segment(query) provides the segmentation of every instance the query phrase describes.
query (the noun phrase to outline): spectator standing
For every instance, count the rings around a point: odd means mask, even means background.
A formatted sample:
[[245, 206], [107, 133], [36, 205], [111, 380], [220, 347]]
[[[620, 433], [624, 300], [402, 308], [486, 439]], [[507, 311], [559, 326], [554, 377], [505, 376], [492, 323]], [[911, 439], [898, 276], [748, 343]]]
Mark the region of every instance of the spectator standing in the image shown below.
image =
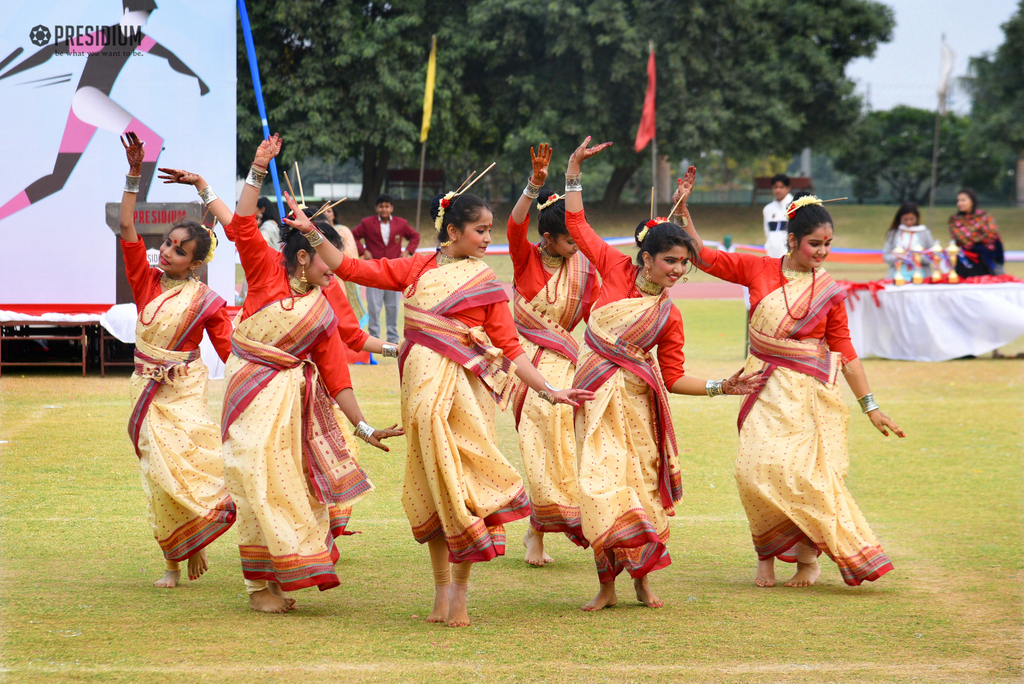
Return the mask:
[[790, 190], [790, 178], [782, 173], [772, 176], [772, 185], [773, 201], [763, 207], [763, 216], [765, 236], [765, 249], [768, 257], [779, 258], [785, 255], [788, 251], [787, 232], [788, 221], [786, 211], [788, 206], [793, 200]]
[[[393, 201], [391, 195], [383, 194], [376, 199], [376, 215], [364, 218], [352, 231], [359, 255], [365, 259], [397, 258], [405, 256], [412, 257], [420, 241], [420, 235], [403, 219], [393, 215]], [[368, 332], [375, 337], [379, 337], [380, 325], [380, 315], [382, 303], [386, 311], [387, 341], [396, 344], [399, 340], [397, 325], [398, 307], [400, 293], [396, 291], [386, 291], [367, 287], [367, 305], [369, 317]], [[403, 250], [402, 239], [409, 241]]]

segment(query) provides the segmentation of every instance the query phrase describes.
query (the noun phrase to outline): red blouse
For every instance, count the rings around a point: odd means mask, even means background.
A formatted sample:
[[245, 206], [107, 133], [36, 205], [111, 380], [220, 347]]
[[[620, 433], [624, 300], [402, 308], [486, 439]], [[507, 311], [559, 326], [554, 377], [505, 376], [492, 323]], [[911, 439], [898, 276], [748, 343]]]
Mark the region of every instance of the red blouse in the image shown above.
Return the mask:
[[[510, 215], [507, 226], [507, 238], [509, 242], [509, 249], [514, 268], [514, 284], [516, 291], [529, 302], [546, 286], [553, 274], [547, 271], [544, 267], [539, 248], [527, 240], [530, 218], [528, 213], [523, 224], [516, 223]], [[599, 297], [601, 284], [597, 278], [592, 278], [591, 291], [583, 310], [583, 320], [588, 322], [591, 309]]]
[[[587, 223], [584, 212], [572, 212], [566, 211], [566, 227], [582, 252], [595, 266], [602, 279], [600, 293], [595, 308], [627, 298], [637, 298], [645, 296], [635, 288], [637, 269], [630, 258], [601, 239]], [[682, 318], [678, 308], [672, 306], [668, 322], [655, 342], [657, 346], [657, 356], [665, 384], [669, 388], [685, 375], [684, 335]]]
[[[410, 258], [366, 260], [346, 257], [335, 273], [344, 281], [384, 290], [402, 291], [417, 281], [422, 274], [437, 267], [435, 254], [418, 253]], [[498, 302], [487, 305], [472, 307], [453, 313], [450, 317], [472, 327], [482, 326], [493, 344], [501, 349], [508, 359], [513, 360], [524, 352], [520, 344], [510, 309], [506, 302]]]
[[[282, 260], [282, 254], [269, 246], [257, 228], [255, 215], [241, 216], [235, 214], [225, 232], [236, 244], [248, 284], [248, 291], [241, 313], [243, 321], [267, 304], [294, 296], [289, 284], [287, 271]], [[339, 391], [352, 387], [345, 348], [345, 341], [352, 349], [360, 350], [368, 337], [367, 333], [361, 330], [348, 302], [337, 282], [333, 279], [324, 291], [340, 323], [335, 332], [312, 347], [309, 354], [316, 364], [330, 395], [335, 396]]]
[[[137, 309], [140, 314], [146, 305], [161, 294], [160, 279], [164, 272], [159, 269], [151, 267], [148, 262], [145, 245], [141, 238], [135, 242], [127, 242], [122, 239], [121, 245], [125, 263], [126, 273]], [[181, 351], [192, 351], [198, 348], [205, 329], [218, 355], [226, 361], [231, 352], [231, 343], [232, 325], [225, 308], [223, 306], [205, 320], [203, 327], [197, 328], [181, 347]]]
[[[705, 247], [700, 255], [705, 264], [696, 264], [700, 269], [721, 279], [749, 287], [751, 312], [763, 298], [786, 284], [781, 271], [781, 258], [764, 257], [740, 253], [732, 253]], [[845, 304], [835, 306], [813, 329], [802, 331], [796, 339], [825, 339], [831, 351], [841, 352], [845, 363], [858, 358], [850, 337]]]

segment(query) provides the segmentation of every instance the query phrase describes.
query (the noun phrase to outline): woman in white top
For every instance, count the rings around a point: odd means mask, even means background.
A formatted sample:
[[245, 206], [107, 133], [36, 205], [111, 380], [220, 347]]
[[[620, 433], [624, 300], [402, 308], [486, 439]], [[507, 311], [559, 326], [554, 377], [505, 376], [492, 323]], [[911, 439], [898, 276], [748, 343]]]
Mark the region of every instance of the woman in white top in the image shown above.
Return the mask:
[[[887, 232], [883, 249], [883, 259], [889, 267], [885, 279], [893, 279], [896, 271], [897, 261], [894, 251], [897, 247], [901, 247], [906, 254], [916, 251], [929, 251], [934, 243], [934, 239], [926, 226], [920, 225], [920, 215], [917, 205], [911, 202], [906, 202], [900, 206]], [[921, 263], [922, 276], [927, 280], [931, 274], [931, 266], [929, 260], [923, 256]]]

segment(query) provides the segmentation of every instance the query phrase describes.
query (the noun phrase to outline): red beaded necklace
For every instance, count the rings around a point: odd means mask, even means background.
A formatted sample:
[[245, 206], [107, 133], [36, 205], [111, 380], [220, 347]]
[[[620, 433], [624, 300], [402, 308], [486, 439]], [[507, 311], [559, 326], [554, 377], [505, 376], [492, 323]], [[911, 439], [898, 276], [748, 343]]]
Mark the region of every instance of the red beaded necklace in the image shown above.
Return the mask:
[[786, 292], [786, 285], [789, 283], [785, 276], [783, 266], [784, 258], [780, 258], [780, 275], [783, 281], [783, 290], [784, 300], [787, 312], [791, 319], [798, 321], [807, 317], [811, 309], [811, 305], [814, 299], [814, 295], [816, 279], [816, 269], [812, 269], [812, 283], [810, 295], [803, 315], [797, 317], [792, 314]]

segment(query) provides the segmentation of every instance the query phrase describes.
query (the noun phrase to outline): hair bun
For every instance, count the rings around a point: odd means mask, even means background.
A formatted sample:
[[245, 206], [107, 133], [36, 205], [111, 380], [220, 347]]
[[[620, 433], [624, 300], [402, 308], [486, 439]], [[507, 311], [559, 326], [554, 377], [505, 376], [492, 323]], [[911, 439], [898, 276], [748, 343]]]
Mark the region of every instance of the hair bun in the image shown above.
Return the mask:
[[537, 199], [538, 204], [542, 204], [546, 202], [551, 196], [556, 194], [558, 194], [549, 189], [545, 188], [540, 190]]
[[440, 210], [440, 203], [444, 196], [444, 193], [439, 193], [432, 198], [429, 207], [429, 214], [432, 220], [436, 220], [439, 214]]

